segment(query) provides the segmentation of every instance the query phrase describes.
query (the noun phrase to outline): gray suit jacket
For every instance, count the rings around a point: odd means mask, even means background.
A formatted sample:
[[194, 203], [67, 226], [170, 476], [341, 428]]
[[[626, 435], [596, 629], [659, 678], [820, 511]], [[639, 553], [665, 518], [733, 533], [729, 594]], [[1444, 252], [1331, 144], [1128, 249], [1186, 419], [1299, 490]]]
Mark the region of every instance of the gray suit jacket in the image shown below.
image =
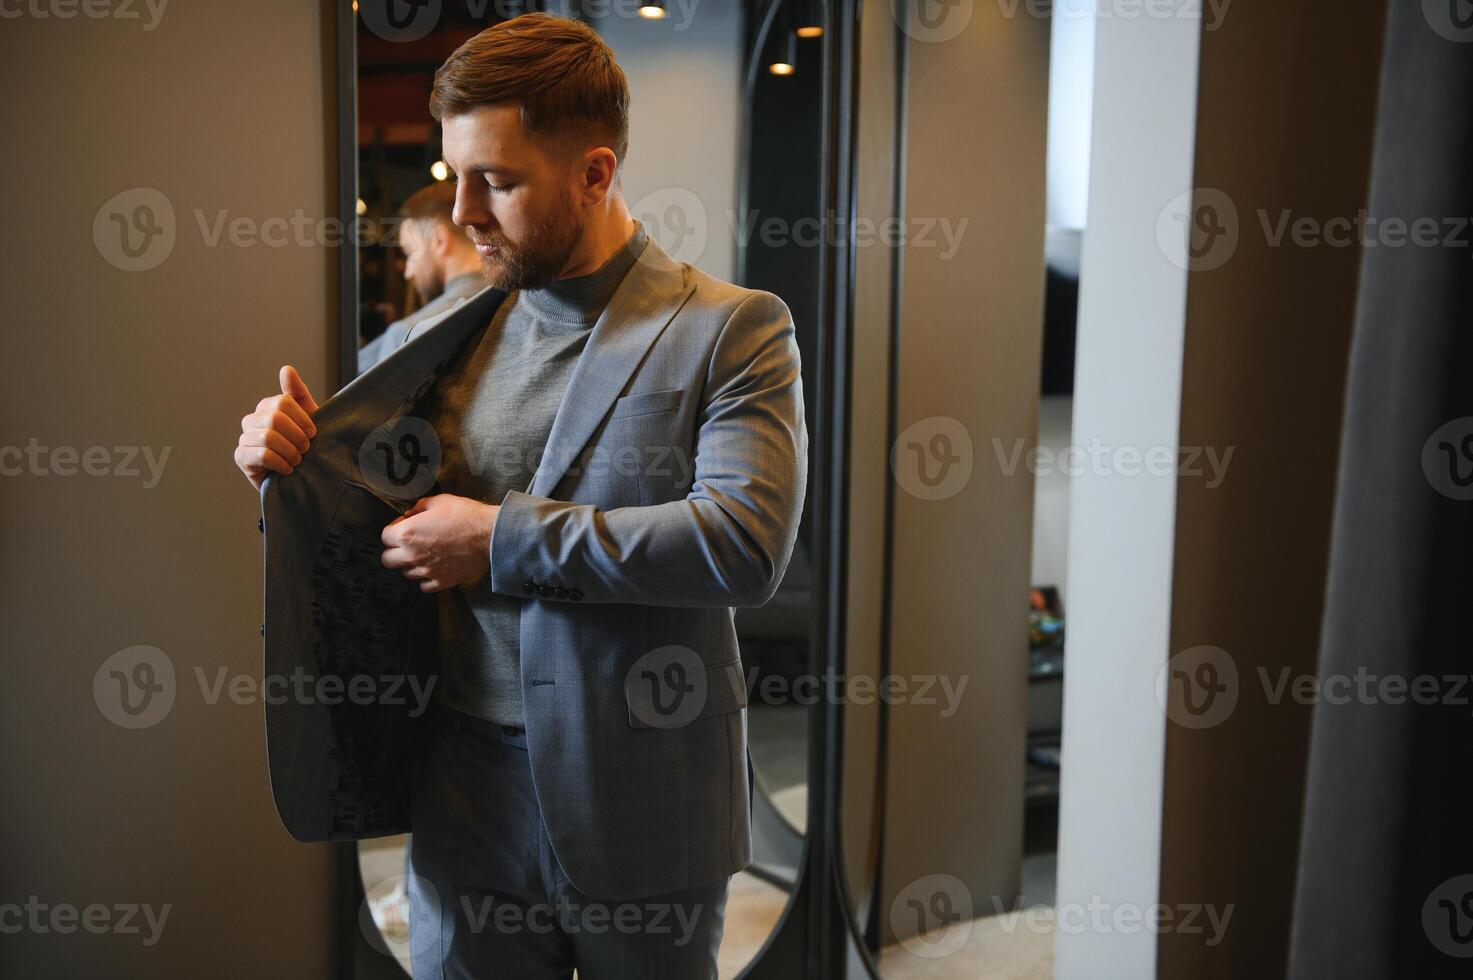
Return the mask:
[[468, 273], [456, 277], [446, 282], [443, 290], [439, 295], [410, 314], [392, 323], [379, 335], [361, 347], [358, 353], [358, 372], [363, 373], [378, 363], [402, 345], [418, 324], [432, 319], [458, 305], [459, 301], [474, 296], [485, 285], [478, 274]]
[[[763, 604], [776, 590], [792, 553], [805, 491], [807, 441], [793, 322], [777, 296], [724, 283], [671, 258], [652, 239], [595, 325], [558, 410], [543, 458], [529, 487], [506, 496], [492, 533], [489, 577], [473, 587], [521, 597], [522, 692], [533, 778], [549, 835], [565, 873], [577, 888], [598, 898], [635, 898], [685, 888], [735, 872], [750, 862], [751, 840], [745, 756], [746, 694], [733, 618], [734, 607]], [[266, 544], [265, 665], [267, 677], [336, 678], [312, 696], [267, 700], [267, 737], [273, 796], [287, 829], [300, 840], [352, 839], [408, 831], [407, 793], [417, 753], [417, 709], [402, 676], [434, 677], [434, 598], [378, 563], [380, 529], [424, 489], [399, 497], [374, 460], [403, 450], [403, 461], [433, 456], [402, 437], [429, 388], [486, 326], [504, 294], [489, 288], [416, 331], [411, 340], [320, 407], [312, 449], [291, 476], [268, 479], [261, 491]], [[321, 695], [357, 686], [358, 697]], [[395, 481], [408, 471], [389, 465]]]

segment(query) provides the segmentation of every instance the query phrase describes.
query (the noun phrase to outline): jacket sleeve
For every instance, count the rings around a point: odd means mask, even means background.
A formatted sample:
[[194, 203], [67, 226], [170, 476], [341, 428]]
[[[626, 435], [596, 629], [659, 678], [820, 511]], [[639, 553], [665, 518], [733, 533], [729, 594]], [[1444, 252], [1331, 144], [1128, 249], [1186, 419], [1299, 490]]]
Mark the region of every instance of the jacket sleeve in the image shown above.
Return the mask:
[[591, 505], [559, 501], [514, 491], [503, 499], [489, 545], [491, 586], [495, 592], [553, 600], [680, 606], [759, 606], [767, 601], [777, 589], [794, 547], [806, 489], [807, 444], [798, 349], [788, 307], [777, 296], [759, 291], [742, 302], [725, 324], [713, 348], [697, 430], [692, 487], [684, 499], [654, 505], [601, 510]]

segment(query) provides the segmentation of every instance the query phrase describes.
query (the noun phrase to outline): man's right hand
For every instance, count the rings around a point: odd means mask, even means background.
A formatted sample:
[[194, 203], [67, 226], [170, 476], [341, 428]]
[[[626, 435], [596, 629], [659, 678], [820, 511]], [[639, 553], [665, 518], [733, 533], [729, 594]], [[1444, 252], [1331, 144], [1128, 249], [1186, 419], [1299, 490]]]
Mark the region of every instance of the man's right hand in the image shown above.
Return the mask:
[[255, 411], [242, 419], [242, 433], [234, 456], [236, 464], [258, 490], [269, 473], [290, 474], [308, 449], [317, 430], [311, 418], [319, 408], [307, 387], [294, 367], [287, 365], [281, 368], [279, 379], [282, 394], [265, 397], [257, 405]]

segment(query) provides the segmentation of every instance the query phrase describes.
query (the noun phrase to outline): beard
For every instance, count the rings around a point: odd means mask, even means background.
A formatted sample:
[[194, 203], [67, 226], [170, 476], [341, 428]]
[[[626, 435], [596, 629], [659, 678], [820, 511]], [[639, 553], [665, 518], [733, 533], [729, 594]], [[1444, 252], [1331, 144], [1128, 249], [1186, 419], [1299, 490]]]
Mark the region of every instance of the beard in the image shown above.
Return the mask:
[[564, 200], [548, 216], [535, 224], [523, 240], [514, 242], [499, 232], [471, 234], [477, 244], [494, 246], [494, 254], [481, 256], [485, 281], [503, 291], [543, 288], [552, 283], [565, 267], [583, 230], [571, 202]]

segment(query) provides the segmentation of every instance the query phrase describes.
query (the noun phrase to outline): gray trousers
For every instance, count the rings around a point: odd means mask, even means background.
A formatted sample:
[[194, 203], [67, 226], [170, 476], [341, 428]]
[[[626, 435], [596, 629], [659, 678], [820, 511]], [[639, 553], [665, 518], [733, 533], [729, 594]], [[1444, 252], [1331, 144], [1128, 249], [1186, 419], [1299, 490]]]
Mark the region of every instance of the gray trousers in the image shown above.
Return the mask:
[[435, 703], [431, 733], [414, 777], [409, 889], [412, 964], [415, 980], [448, 980], [498, 978], [568, 980], [576, 967], [580, 980], [650, 980], [715, 980], [729, 878], [668, 894], [622, 900], [594, 899], [577, 890], [563, 873], [547, 835], [533, 785], [524, 734]]

